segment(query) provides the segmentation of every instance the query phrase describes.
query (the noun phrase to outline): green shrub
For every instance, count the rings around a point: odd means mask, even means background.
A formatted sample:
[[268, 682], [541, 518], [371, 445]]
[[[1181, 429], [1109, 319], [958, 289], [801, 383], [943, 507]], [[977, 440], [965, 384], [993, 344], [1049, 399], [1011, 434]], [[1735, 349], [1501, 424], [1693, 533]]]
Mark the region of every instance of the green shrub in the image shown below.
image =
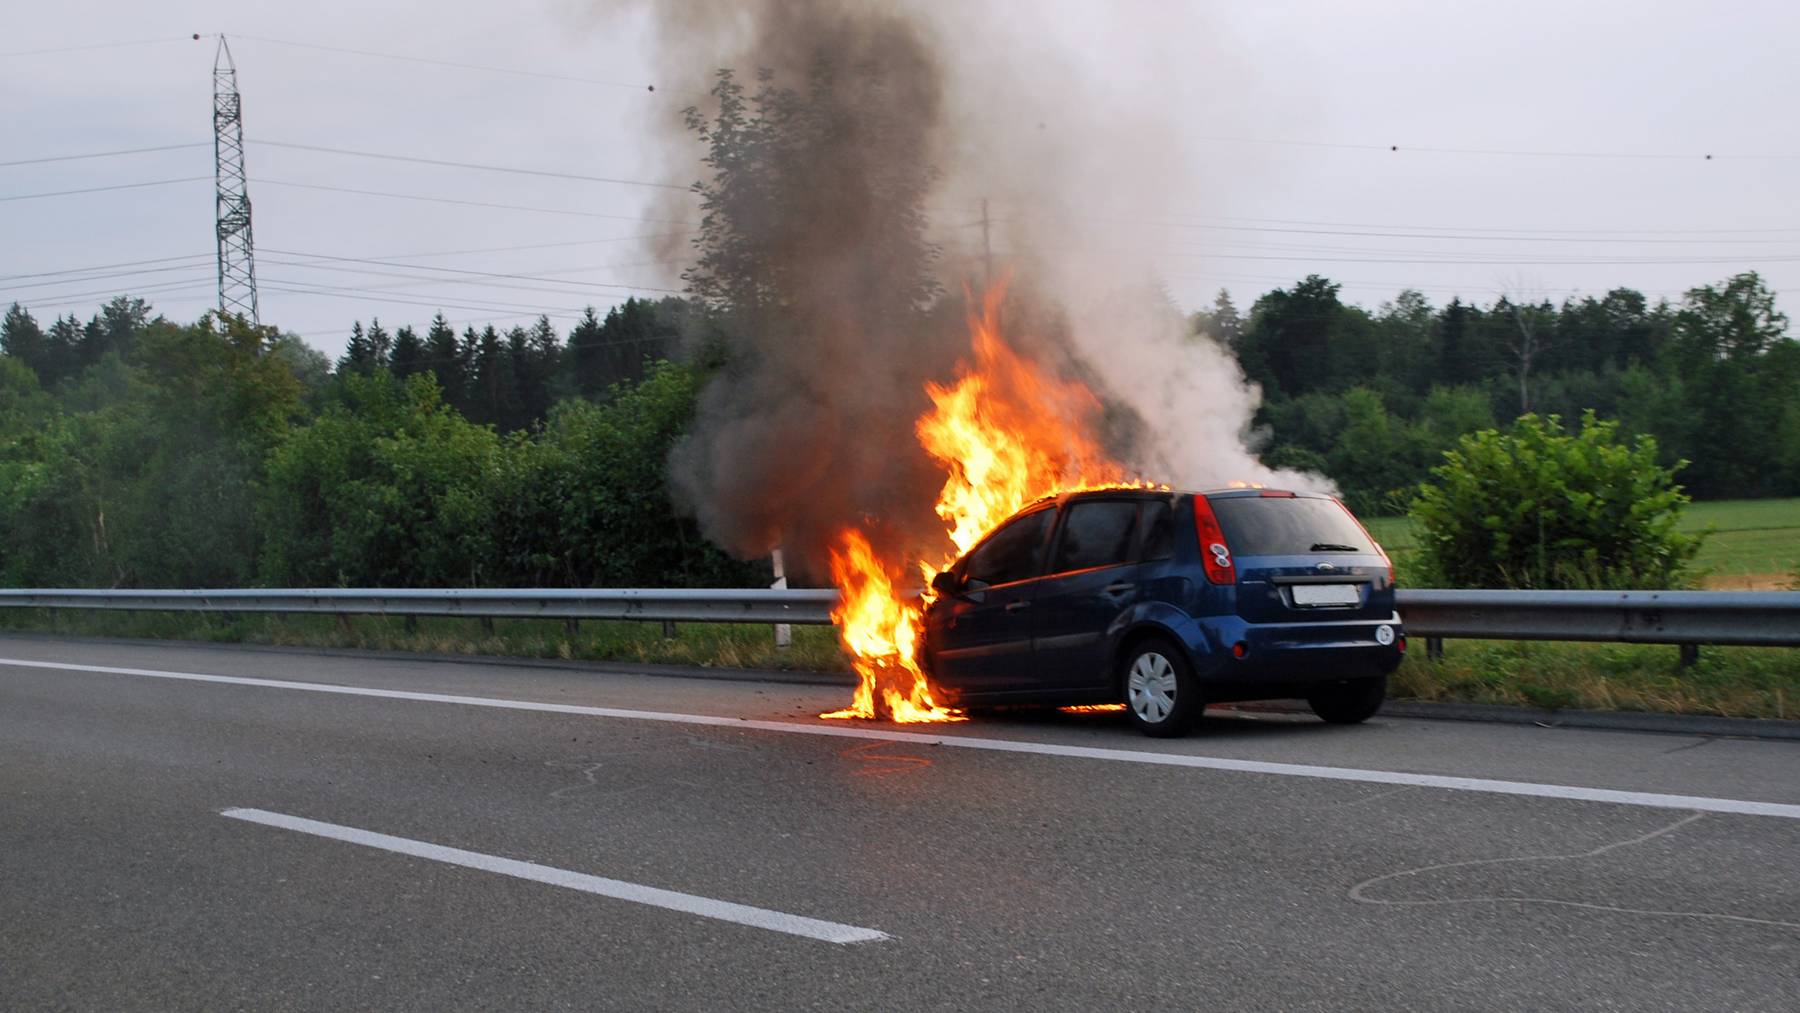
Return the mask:
[[1628, 445], [1619, 439], [1617, 422], [1600, 422], [1589, 410], [1578, 434], [1565, 433], [1558, 416], [1523, 415], [1507, 432], [1488, 430], [1464, 436], [1413, 498], [1409, 511], [1420, 533], [1420, 577], [1451, 587], [1569, 588], [1663, 588], [1680, 586], [1704, 535], [1678, 533], [1676, 526], [1689, 499], [1674, 481], [1675, 469], [1659, 466], [1656, 441], [1641, 435]]

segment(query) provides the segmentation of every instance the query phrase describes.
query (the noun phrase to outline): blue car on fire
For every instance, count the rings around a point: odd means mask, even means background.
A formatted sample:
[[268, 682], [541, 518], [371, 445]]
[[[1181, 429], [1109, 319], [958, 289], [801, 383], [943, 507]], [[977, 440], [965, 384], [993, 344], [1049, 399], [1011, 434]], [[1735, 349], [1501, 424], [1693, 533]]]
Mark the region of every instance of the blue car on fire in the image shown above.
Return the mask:
[[1395, 605], [1393, 569], [1386, 554], [1344, 505], [1331, 496], [1266, 489], [1233, 489], [1201, 493], [1111, 488], [1068, 494], [1028, 506], [1004, 522], [933, 581], [934, 598], [925, 611], [922, 659], [944, 702], [957, 707], [1123, 703], [1133, 723], [1150, 736], [1182, 735], [1210, 702], [1303, 698], [1328, 723], [1359, 723], [1379, 711], [1388, 676], [1400, 663], [1407, 641]]

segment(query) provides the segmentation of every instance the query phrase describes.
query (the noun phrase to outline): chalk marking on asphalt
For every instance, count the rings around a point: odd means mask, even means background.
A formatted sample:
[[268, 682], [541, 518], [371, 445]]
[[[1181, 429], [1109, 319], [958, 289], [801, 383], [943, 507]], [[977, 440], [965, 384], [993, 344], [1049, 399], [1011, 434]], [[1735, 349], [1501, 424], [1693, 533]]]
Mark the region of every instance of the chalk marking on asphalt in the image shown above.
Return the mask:
[[122, 675], [514, 710], [896, 742], [1003, 752], [1390, 785], [1406, 785], [1447, 790], [1617, 804], [1653, 808], [1800, 819], [1800, 805], [1453, 776], [1286, 763], [882, 729], [831, 724], [815, 724], [552, 703], [305, 682], [2, 658], [0, 665]]
[[838, 944], [870, 942], [893, 938], [880, 931], [632, 883], [325, 822], [258, 809], [234, 808], [220, 812], [227, 818], [273, 827], [530, 881], [563, 887], [601, 896], [708, 918]]

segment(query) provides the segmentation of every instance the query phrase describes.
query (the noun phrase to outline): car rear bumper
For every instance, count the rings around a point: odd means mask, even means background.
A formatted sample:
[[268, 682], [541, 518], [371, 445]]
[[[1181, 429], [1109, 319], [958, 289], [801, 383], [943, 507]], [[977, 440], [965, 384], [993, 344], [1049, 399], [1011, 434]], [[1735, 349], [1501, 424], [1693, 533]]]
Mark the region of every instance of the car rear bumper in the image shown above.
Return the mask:
[[1405, 648], [1405, 631], [1396, 612], [1384, 620], [1364, 618], [1329, 622], [1283, 623], [1247, 623], [1234, 616], [1208, 622], [1205, 649], [1197, 659], [1196, 672], [1202, 680], [1254, 684], [1302, 685], [1389, 674], [1401, 663]]

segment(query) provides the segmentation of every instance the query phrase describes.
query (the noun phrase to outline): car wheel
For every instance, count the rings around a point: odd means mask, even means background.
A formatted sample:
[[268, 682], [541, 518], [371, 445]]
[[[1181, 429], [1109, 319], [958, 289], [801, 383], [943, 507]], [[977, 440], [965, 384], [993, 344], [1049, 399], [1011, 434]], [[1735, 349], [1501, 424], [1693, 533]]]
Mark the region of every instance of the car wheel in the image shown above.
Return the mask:
[[1157, 639], [1141, 642], [1124, 657], [1122, 679], [1126, 709], [1134, 724], [1146, 734], [1158, 737], [1169, 737], [1183, 735], [1205, 707], [1199, 687], [1182, 652], [1166, 641]]
[[1306, 699], [1315, 714], [1328, 723], [1339, 724], [1353, 724], [1362, 722], [1376, 714], [1385, 700], [1387, 685], [1387, 676], [1345, 680], [1320, 688]]

